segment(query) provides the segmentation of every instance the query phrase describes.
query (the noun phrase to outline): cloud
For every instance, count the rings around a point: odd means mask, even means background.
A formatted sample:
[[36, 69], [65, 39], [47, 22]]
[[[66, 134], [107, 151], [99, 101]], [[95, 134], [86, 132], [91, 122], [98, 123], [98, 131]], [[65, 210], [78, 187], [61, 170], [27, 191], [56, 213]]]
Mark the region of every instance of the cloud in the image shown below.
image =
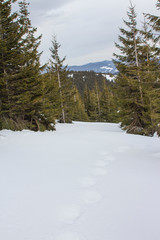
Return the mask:
[[[44, 52], [42, 58], [45, 63], [50, 55], [49, 50], [51, 43], [52, 34], [56, 34], [58, 41], [62, 44], [61, 51], [62, 56], [66, 55], [69, 64], [82, 64], [89, 61], [112, 59], [112, 53], [116, 51], [114, 47], [114, 41], [117, 41], [119, 32], [118, 28], [122, 26], [123, 23], [122, 18], [127, 18], [127, 12], [129, 4], [129, 0], [114, 0], [112, 1], [102, 0], [40, 0], [32, 0], [30, 6], [31, 18], [34, 26], [38, 27], [38, 33], [43, 35], [41, 48]], [[154, 11], [155, 7], [153, 0], [140, 0], [134, 0], [133, 4], [135, 4], [138, 11], [137, 13]]]
[[35, 12], [35, 10], [40, 11], [38, 10], [42, 11], [46, 11], [48, 9], [52, 9], [52, 8], [56, 9], [61, 7], [69, 3], [70, 2], [76, 1], [74, 0], [51, 0], [53, 1], [49, 0], [32, 0], [31, 2], [32, 8]]

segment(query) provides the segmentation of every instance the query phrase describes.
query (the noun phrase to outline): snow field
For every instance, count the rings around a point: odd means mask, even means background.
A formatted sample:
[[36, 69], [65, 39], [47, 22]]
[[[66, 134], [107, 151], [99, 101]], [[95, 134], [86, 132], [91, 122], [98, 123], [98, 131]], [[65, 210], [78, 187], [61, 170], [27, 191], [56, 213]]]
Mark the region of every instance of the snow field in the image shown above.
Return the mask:
[[117, 124], [91, 123], [75, 123], [73, 124], [58, 124], [56, 132], [35, 133], [28, 131], [17, 132], [5, 131], [1, 131], [0, 138], [0, 239], [7, 240], [113, 240], [143, 240], [160, 239], [160, 230], [159, 226], [160, 218], [160, 194], [159, 190], [160, 176], [160, 160], [159, 139], [132, 135], [128, 135], [121, 131]]

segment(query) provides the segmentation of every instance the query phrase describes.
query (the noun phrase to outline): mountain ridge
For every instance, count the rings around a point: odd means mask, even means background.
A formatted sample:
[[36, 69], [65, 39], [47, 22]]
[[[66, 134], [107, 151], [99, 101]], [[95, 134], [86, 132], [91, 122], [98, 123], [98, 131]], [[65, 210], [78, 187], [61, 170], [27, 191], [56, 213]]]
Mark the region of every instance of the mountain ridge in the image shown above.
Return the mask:
[[79, 65], [76, 65], [68, 66], [69, 71], [93, 71], [97, 73], [104, 73], [117, 74], [118, 71], [117, 70], [115, 65], [114, 65], [113, 61], [109, 60], [105, 60], [103, 61], [96, 62], [92, 62], [85, 64], [77, 66]]

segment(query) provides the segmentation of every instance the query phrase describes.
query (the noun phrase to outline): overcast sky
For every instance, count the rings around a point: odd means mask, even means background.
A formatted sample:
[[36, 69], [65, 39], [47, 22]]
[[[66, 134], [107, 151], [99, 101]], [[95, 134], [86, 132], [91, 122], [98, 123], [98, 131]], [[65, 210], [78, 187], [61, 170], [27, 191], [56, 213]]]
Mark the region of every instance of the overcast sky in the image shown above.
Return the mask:
[[[43, 50], [42, 61], [43, 63], [49, 60], [50, 54], [49, 49], [51, 45], [51, 40], [53, 35], [56, 34], [58, 42], [61, 44], [61, 49], [60, 53], [62, 57], [66, 55], [66, 63], [70, 65], [79, 65], [91, 62], [109, 60], [113, 57], [113, 52], [117, 51], [114, 46], [114, 42], [117, 41], [119, 31], [119, 27], [123, 26], [123, 18], [126, 19], [126, 12], [130, 4], [130, 0], [31, 0], [29, 9], [33, 27], [38, 27], [38, 33], [43, 35], [40, 50]], [[157, 0], [132, 0], [132, 2], [136, 7], [137, 13], [140, 20], [143, 20], [142, 12], [158, 14], [155, 5]]]

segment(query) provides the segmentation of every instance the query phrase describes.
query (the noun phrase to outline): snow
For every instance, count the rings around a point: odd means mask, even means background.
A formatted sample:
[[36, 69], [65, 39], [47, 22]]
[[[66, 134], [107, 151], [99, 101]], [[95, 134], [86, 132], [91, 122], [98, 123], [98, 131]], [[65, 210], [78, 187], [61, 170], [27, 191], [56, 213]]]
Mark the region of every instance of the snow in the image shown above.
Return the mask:
[[108, 74], [102, 74], [106, 79], [110, 81], [114, 81], [116, 77], [115, 76], [111, 76]]
[[160, 148], [159, 149], [160, 139], [156, 137], [151, 138], [142, 136], [130, 135], [121, 131], [118, 124], [102, 123], [83, 123], [77, 122], [73, 124], [57, 124], [57, 131], [43, 133], [39, 132], [35, 133], [30, 131], [15, 132], [4, 130], [0, 132], [0, 239], [5, 240], [121, 240], [160, 240], [160, 234]]
[[69, 79], [70, 78], [73, 78], [74, 75], [72, 74], [68, 74]]
[[114, 69], [112, 67], [104, 66], [99, 68], [107, 70], [112, 71]]

